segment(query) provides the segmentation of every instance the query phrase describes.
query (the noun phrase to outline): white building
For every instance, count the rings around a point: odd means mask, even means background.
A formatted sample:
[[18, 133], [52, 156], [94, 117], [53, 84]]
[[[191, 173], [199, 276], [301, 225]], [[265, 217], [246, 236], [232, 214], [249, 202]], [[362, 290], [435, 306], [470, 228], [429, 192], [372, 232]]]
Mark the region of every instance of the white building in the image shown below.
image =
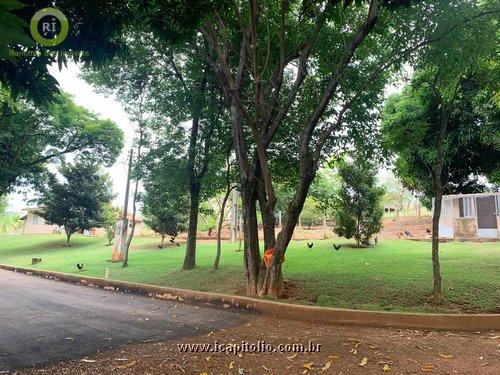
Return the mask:
[[440, 237], [459, 239], [500, 239], [500, 192], [494, 193], [487, 193], [448, 195], [443, 196], [442, 206], [439, 224], [439, 229]]

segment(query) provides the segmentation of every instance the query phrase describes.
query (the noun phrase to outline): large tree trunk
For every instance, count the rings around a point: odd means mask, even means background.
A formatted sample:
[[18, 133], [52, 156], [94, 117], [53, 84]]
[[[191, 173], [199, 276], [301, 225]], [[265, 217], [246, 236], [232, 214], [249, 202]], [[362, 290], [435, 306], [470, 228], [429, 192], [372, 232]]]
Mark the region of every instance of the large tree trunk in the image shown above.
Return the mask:
[[264, 241], [265, 250], [271, 249], [275, 249], [276, 243], [275, 228], [276, 222], [274, 214], [274, 205], [269, 205], [266, 194], [265, 186], [258, 182], [257, 190], [259, 205], [261, 212], [262, 223], [263, 227]]
[[256, 205], [255, 185], [251, 183], [246, 183], [242, 190], [243, 222], [244, 248], [244, 260], [247, 282], [247, 295], [257, 295], [259, 280], [259, 276], [262, 265], [262, 260], [259, 249], [258, 228]]
[[186, 251], [182, 269], [187, 270], [194, 268], [196, 263], [196, 242], [198, 222], [200, 191], [201, 186], [197, 177], [195, 167], [196, 151], [199, 129], [199, 118], [195, 115], [192, 120], [192, 123], [190, 135], [190, 141], [188, 153], [188, 161], [187, 168], [189, 189], [190, 201], [190, 208], [188, 229], [187, 238]]
[[190, 206], [189, 221], [188, 232], [185, 256], [183, 266], [183, 270], [188, 270], [194, 268], [196, 263], [196, 239], [197, 235], [198, 219], [200, 200], [200, 185], [197, 183], [190, 183], [189, 189], [190, 193]]
[[272, 260], [270, 267], [266, 269], [262, 282], [259, 289], [259, 295], [270, 295], [278, 298], [283, 296], [284, 288], [284, 284], [282, 272], [282, 260], [285, 254], [288, 245], [293, 235], [293, 232], [297, 223], [309, 190], [311, 184], [317, 172], [317, 166], [313, 159], [305, 155], [301, 160], [300, 173], [300, 181], [296, 192], [287, 209], [287, 217], [283, 227], [278, 235]]

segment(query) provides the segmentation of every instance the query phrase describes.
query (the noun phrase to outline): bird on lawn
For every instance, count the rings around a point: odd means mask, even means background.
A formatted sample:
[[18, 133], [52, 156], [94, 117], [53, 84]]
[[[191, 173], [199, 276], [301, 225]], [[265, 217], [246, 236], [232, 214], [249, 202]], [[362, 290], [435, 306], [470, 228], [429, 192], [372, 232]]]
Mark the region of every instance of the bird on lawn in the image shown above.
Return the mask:
[[431, 234], [431, 230], [427, 228], [426, 229], [427, 234]]
[[404, 230], [404, 233], [406, 236], [413, 237], [413, 236], [408, 230]]
[[82, 270], [84, 268], [84, 264], [82, 262], [80, 265], [80, 263], [76, 265], [79, 270]]
[[337, 251], [341, 248], [341, 244], [338, 245], [334, 244], [333, 245], [334, 249]]
[[308, 243], [307, 241], [307, 247], [311, 250], [314, 244], [312, 243]]

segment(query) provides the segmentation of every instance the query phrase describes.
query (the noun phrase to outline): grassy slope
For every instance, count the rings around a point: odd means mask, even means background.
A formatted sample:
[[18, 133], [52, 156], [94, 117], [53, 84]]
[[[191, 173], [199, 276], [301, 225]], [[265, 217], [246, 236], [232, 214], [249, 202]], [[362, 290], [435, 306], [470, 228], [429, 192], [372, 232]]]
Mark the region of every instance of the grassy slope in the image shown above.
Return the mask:
[[[403, 311], [500, 312], [500, 243], [447, 243], [441, 245], [441, 264], [442, 268], [444, 305], [438, 308], [426, 304], [426, 297], [432, 292], [432, 272], [430, 252], [430, 243], [401, 240], [381, 240], [377, 247], [366, 249], [343, 248], [339, 251], [333, 251], [330, 241], [316, 241], [312, 251], [308, 250], [304, 241], [292, 241], [286, 256], [284, 274], [293, 295], [292, 300], [304, 303], [316, 303], [324, 306]], [[105, 267], [110, 268], [111, 278], [208, 291], [231, 293], [243, 293], [245, 280], [242, 268], [243, 252], [236, 252], [238, 244], [224, 244], [222, 250], [221, 269], [215, 272], [211, 270], [215, 249], [215, 242], [202, 242], [198, 244], [197, 269], [186, 272], [180, 270], [184, 253], [184, 246], [159, 250], [157, 246], [158, 239], [146, 237], [134, 239], [133, 249], [130, 255], [130, 266], [124, 270], [119, 263], [110, 263], [111, 247], [107, 246], [104, 238], [73, 236], [71, 248], [63, 248], [64, 239], [62, 235], [35, 235], [31, 236], [0, 236], [0, 263], [31, 267], [31, 257], [41, 257], [44, 261], [35, 268], [103, 277]], [[84, 262], [86, 270], [79, 272], [75, 265], [79, 262]]]

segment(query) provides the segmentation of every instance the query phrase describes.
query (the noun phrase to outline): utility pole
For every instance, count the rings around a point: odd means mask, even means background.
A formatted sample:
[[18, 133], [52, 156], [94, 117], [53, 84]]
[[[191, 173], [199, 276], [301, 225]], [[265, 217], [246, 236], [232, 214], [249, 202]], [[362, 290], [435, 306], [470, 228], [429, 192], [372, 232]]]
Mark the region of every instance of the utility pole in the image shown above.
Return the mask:
[[128, 224], [128, 217], [127, 219], [128, 211], [128, 205], [130, 186], [131, 172], [132, 168], [133, 154], [133, 149], [131, 149], [129, 159], [127, 179], [126, 185], [124, 205], [123, 211], [121, 219], [117, 221], [115, 236], [114, 246], [112, 256], [112, 261], [116, 262], [123, 261], [124, 256], [126, 249], [126, 244]]
[[235, 188], [232, 193], [231, 213], [230, 230], [230, 242], [236, 242], [237, 238], [238, 230], [238, 206], [239, 194], [238, 192]]

